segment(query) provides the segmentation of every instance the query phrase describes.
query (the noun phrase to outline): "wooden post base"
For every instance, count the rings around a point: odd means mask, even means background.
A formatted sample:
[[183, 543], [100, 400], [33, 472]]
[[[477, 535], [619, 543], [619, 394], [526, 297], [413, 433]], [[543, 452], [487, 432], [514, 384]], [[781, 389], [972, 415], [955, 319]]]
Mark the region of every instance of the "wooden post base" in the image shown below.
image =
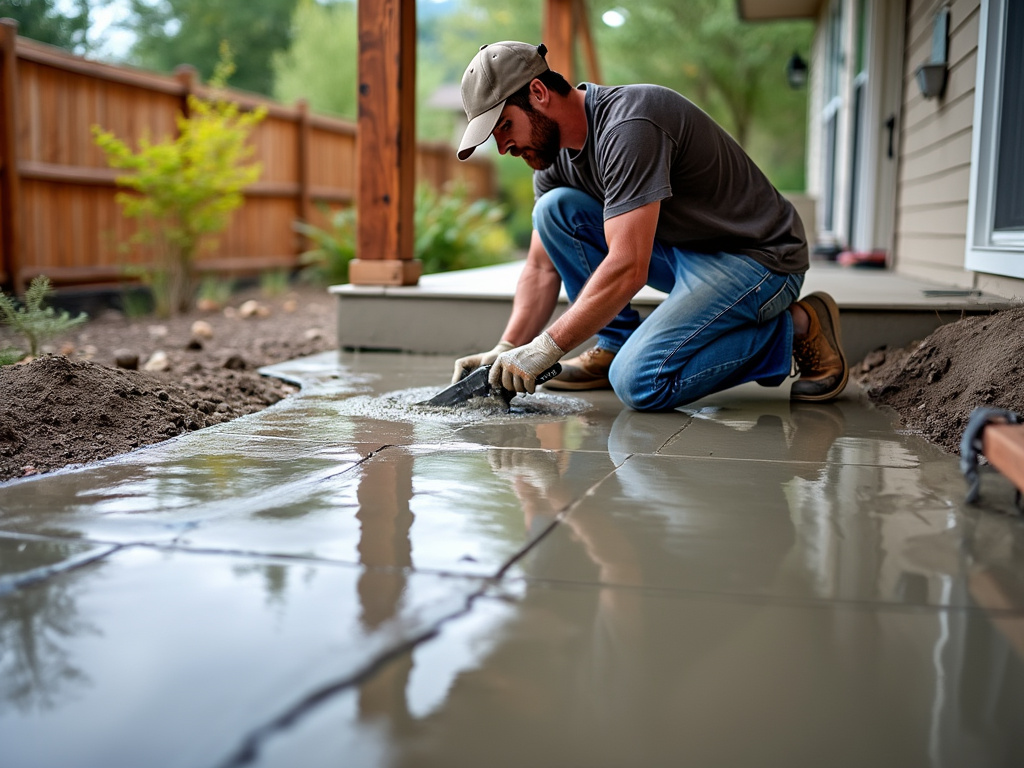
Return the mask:
[[363, 259], [355, 259], [349, 263], [349, 282], [354, 285], [407, 286], [416, 285], [422, 273], [422, 264], [419, 260]]
[[993, 466], [1016, 486], [1019, 492], [1024, 493], [1024, 424], [1006, 424], [992, 423], [987, 426], [982, 434], [983, 452]]

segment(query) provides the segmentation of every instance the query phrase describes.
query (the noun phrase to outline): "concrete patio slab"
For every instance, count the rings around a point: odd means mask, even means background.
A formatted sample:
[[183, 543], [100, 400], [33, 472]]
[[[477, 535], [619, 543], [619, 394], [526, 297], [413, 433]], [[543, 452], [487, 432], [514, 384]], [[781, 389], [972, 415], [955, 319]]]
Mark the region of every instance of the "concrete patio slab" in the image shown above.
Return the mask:
[[[394, 660], [389, 680], [372, 680], [340, 696], [293, 729], [269, 739], [254, 766], [284, 768], [298, 754], [310, 756], [310, 768], [325, 768], [345, 754], [352, 764], [467, 768], [480, 765], [582, 766], [595, 767], [696, 765], [710, 768], [879, 765], [924, 766], [946, 765], [1011, 766], [1024, 756], [1016, 725], [1024, 676], [1019, 657], [987, 619], [973, 611], [887, 609], [846, 604], [809, 605], [640, 590], [530, 583], [496, 601], [475, 600], [473, 612], [443, 626], [438, 638]], [[449, 663], [435, 675], [426, 667], [439, 657]]]
[[979, 505], [968, 507], [956, 457], [941, 452], [870, 404], [854, 385], [833, 405], [793, 405], [786, 388], [739, 387], [665, 414], [626, 411], [611, 393], [544, 393], [514, 401], [512, 413], [476, 406], [451, 413], [413, 405], [448, 382], [452, 360], [432, 355], [343, 352], [292, 361], [265, 371], [304, 384], [300, 394], [264, 411], [100, 463], [0, 484], [0, 740], [5, 768], [159, 766], [378, 766], [945, 765], [1006, 766], [1024, 761], [1024, 739], [1016, 720], [1024, 699], [1024, 534], [1010, 482], [986, 469]]
[[291, 711], [299, 712], [320, 692], [352, 682], [397, 648], [427, 637], [438, 623], [466, 609], [468, 597], [482, 588], [476, 581], [209, 553], [196, 554], [134, 546], [121, 549], [103, 560], [0, 597], [0, 635], [3, 639], [3, 697], [0, 724], [5, 766], [70, 766], [219, 765], [245, 749], [246, 737]]

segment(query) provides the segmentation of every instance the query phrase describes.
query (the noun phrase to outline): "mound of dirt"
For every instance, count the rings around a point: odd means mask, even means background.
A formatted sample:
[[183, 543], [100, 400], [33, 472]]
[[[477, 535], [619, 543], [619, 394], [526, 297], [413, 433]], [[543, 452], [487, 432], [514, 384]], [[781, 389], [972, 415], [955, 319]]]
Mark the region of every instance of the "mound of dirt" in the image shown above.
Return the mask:
[[[290, 294], [271, 300], [254, 291], [237, 294], [223, 311], [195, 312], [163, 320], [150, 317], [133, 319], [109, 310], [57, 340], [46, 354], [31, 362], [0, 368], [0, 481], [110, 457], [187, 432], [260, 410], [297, 391], [293, 385], [257, 374], [258, 367], [336, 348], [334, 325], [335, 299], [322, 288], [298, 286]], [[163, 370], [145, 371], [118, 368], [115, 361], [137, 359], [140, 368], [155, 357], [164, 359]], [[0, 328], [0, 349], [21, 340]], [[196, 320], [205, 324], [197, 334]]]
[[873, 401], [887, 405], [896, 410], [906, 427], [920, 431], [928, 439], [949, 452], [956, 453], [969, 417], [975, 408], [984, 406], [1024, 413], [1024, 307], [1014, 308], [986, 316], [970, 317], [940, 327], [920, 343], [900, 350], [880, 350], [869, 355], [854, 369], [854, 373]]

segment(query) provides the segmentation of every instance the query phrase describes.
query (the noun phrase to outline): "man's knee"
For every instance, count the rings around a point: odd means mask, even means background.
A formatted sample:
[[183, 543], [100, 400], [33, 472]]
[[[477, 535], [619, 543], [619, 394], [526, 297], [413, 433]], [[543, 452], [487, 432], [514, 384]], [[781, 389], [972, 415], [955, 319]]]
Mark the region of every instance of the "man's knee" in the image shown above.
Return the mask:
[[705, 377], [700, 376], [682, 379], [665, 374], [650, 373], [646, 375], [644, 365], [635, 363], [631, 366], [625, 358], [620, 355], [613, 362], [609, 372], [609, 381], [614, 392], [625, 405], [634, 410], [648, 412], [661, 412], [671, 410], [699, 399], [716, 391], [712, 383]]
[[596, 207], [599, 212], [602, 210], [599, 202], [582, 191], [569, 187], [557, 187], [545, 193], [535, 201], [533, 211], [533, 225], [535, 229], [541, 230], [547, 225], [554, 225], [563, 228], [580, 212], [589, 207]]
[[638, 364], [630, 365], [620, 353], [613, 362], [609, 372], [609, 381], [617, 397], [628, 407], [637, 411], [661, 411], [673, 409], [671, 388], [670, 383], [662, 377], [643, 375], [643, 366]]

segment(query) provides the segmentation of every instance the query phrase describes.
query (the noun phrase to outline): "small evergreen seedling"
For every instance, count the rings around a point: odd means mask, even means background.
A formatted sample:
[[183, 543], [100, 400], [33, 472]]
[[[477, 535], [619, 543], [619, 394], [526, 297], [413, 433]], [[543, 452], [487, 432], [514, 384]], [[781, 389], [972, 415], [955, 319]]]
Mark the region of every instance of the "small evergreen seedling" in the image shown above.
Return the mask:
[[[33, 357], [38, 356], [40, 346], [43, 342], [64, 332], [86, 321], [87, 316], [84, 312], [73, 318], [65, 311], [57, 312], [51, 307], [42, 308], [42, 301], [52, 293], [51, 283], [47, 277], [40, 275], [33, 279], [24, 296], [23, 305], [19, 307], [12, 298], [0, 291], [0, 321], [24, 336], [29, 345], [29, 354]], [[11, 350], [4, 350], [5, 356], [10, 356]]]

